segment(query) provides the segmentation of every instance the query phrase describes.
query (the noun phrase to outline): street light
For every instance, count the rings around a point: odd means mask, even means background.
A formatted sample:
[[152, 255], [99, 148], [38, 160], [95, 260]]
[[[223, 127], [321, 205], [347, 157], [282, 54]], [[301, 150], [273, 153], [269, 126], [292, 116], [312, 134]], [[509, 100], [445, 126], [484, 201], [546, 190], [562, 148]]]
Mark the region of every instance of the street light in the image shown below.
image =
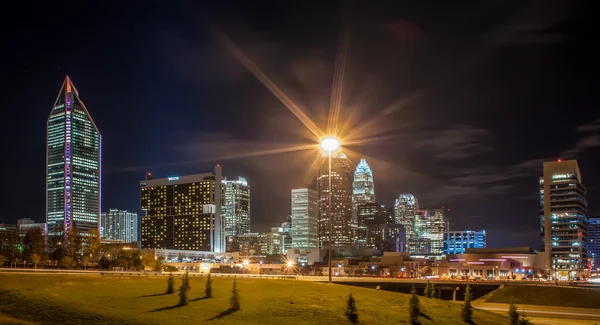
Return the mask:
[[329, 283], [332, 283], [332, 252], [333, 230], [333, 220], [331, 212], [332, 185], [331, 176], [331, 154], [339, 149], [341, 144], [340, 140], [338, 138], [331, 136], [322, 138], [320, 145], [321, 149], [328, 154], [328, 204], [329, 226], [329, 236], [328, 259], [328, 271]]

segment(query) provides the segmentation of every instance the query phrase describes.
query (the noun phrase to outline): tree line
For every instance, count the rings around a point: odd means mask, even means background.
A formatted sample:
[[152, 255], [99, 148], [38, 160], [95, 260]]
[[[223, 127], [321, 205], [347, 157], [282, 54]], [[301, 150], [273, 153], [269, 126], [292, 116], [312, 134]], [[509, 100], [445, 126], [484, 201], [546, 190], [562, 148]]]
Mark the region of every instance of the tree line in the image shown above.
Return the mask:
[[77, 268], [82, 269], [94, 268], [106, 270], [117, 268], [124, 270], [141, 270], [149, 268], [156, 270], [160, 270], [162, 266], [161, 260], [155, 258], [153, 254], [134, 249], [125, 244], [102, 243], [98, 229], [85, 232], [72, 228], [66, 238], [62, 236], [45, 236], [41, 228], [31, 228], [24, 235], [15, 230], [7, 233], [0, 241], [0, 267], [30, 267], [35, 268], [44, 267], [73, 269]]

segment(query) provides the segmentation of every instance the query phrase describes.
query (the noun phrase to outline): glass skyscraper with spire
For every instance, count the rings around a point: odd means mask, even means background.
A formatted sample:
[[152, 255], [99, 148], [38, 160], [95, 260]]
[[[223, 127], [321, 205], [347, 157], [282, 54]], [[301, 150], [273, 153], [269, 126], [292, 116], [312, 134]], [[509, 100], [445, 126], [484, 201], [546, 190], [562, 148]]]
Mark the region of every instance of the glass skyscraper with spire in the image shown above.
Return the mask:
[[369, 203], [375, 203], [374, 179], [372, 171], [369, 165], [365, 159], [360, 159], [354, 173], [354, 177], [352, 187], [353, 219], [357, 221], [358, 211], [358, 206]]
[[77, 90], [67, 75], [47, 121], [46, 166], [46, 219], [48, 226], [48, 234], [57, 236], [67, 234], [74, 227], [79, 231], [84, 232], [94, 229], [98, 229], [101, 207], [101, 135], [83, 102], [81, 101]]

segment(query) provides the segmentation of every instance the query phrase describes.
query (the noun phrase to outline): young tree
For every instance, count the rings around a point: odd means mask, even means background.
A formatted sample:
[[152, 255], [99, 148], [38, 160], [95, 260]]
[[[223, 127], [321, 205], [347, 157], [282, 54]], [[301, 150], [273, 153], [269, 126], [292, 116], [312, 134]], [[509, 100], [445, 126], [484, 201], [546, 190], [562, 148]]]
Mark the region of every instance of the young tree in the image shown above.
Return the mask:
[[101, 247], [101, 239], [99, 231], [96, 229], [95, 229], [88, 231], [87, 245], [85, 254], [89, 256], [92, 263], [92, 267], [94, 266], [94, 262], [98, 261], [100, 255]]
[[427, 281], [426, 285], [424, 289], [423, 294], [425, 297], [429, 297], [430, 291], [430, 281]]
[[470, 289], [470, 285], [467, 285], [467, 286], [465, 290], [464, 303], [462, 309], [461, 316], [461, 320], [464, 322], [471, 323], [472, 321], [473, 313], [473, 309], [471, 304], [472, 298], [472, 294]]
[[436, 294], [435, 283], [432, 283], [430, 287], [429, 298], [436, 298]]
[[518, 325], [519, 323], [519, 314], [517, 311], [517, 306], [515, 306], [514, 300], [511, 300], [510, 305], [508, 308], [508, 320], [510, 325]]
[[185, 272], [183, 279], [184, 284], [189, 291], [191, 289], [191, 286], [189, 280], [188, 273], [186, 270], [186, 274]]
[[31, 255], [30, 259], [33, 264], [34, 264], [34, 268], [37, 269], [37, 265], [39, 264], [41, 259], [40, 257], [41, 256], [36, 253], [35, 253]]
[[205, 293], [205, 297], [207, 298], [211, 298], [212, 296], [212, 281], [210, 273], [208, 273], [206, 282]]
[[236, 311], [240, 309], [240, 300], [237, 288], [237, 283], [235, 278], [234, 278], [232, 291], [232, 295], [230, 299], [230, 308], [232, 311]]
[[185, 283], [185, 276], [182, 280], [182, 283], [179, 289], [179, 306], [187, 305], [188, 303], [188, 290], [189, 290]]
[[532, 325], [532, 323], [526, 318], [524, 314], [523, 313], [519, 319], [517, 324], [520, 325]]
[[88, 255], [84, 255], [81, 260], [81, 263], [83, 267], [84, 265], [84, 269], [87, 270], [87, 265], [88, 265], [90, 261], [90, 257]]
[[0, 267], [3, 267], [7, 260], [7, 259], [4, 255], [0, 255]]
[[62, 257], [60, 261], [61, 266], [65, 267], [66, 268], [71, 268], [72, 266], [72, 258], [70, 256], [66, 256], [66, 255]]
[[356, 308], [355, 301], [352, 295], [352, 293], [350, 293], [348, 297], [346, 310], [344, 314], [348, 317], [349, 321], [355, 324], [359, 322], [358, 321], [359, 316]]
[[411, 296], [409, 300], [409, 320], [410, 324], [418, 324], [418, 318], [421, 313], [419, 298], [416, 291], [414, 284], [411, 290]]
[[167, 285], [167, 287], [166, 294], [170, 294], [174, 293], [174, 278], [172, 274], [170, 274], [168, 278]]
[[25, 259], [28, 260], [34, 264], [32, 260], [32, 255], [37, 254], [40, 261], [46, 250], [46, 241], [43, 233], [40, 228], [30, 228], [26, 233], [23, 239], [23, 242]]

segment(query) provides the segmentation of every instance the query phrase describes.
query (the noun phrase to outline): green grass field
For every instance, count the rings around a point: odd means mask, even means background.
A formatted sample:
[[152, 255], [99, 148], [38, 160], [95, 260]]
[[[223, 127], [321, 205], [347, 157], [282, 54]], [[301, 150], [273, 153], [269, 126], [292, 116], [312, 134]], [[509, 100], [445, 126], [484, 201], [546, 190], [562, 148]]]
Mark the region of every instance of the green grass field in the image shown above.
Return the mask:
[[[166, 277], [149, 278], [121, 277], [0, 274], [0, 319], [1, 323], [21, 324], [279, 324], [351, 324], [344, 315], [346, 299], [351, 290], [355, 298], [361, 324], [395, 324], [408, 322], [408, 295], [371, 289], [293, 280], [255, 279], [242, 278], [237, 280], [241, 303], [241, 310], [227, 314], [233, 279], [229, 278], [213, 278], [213, 299], [204, 299], [205, 278], [191, 277], [190, 303], [186, 306], [176, 307], [178, 300], [177, 293], [169, 295], [162, 294], [166, 288]], [[421, 298], [422, 311], [427, 316], [419, 317], [422, 324], [459, 324], [461, 304], [437, 300]], [[476, 310], [474, 320], [476, 324], [506, 324], [506, 318], [489, 312]], [[178, 277], [175, 282], [177, 288], [182, 282]]]
[[499, 289], [483, 299], [488, 302], [499, 303], [510, 303], [513, 298], [516, 304], [554, 306], [589, 308], [600, 308], [600, 290], [596, 289], [582, 288], [565, 288], [549, 286], [506, 285], [503, 289]]

